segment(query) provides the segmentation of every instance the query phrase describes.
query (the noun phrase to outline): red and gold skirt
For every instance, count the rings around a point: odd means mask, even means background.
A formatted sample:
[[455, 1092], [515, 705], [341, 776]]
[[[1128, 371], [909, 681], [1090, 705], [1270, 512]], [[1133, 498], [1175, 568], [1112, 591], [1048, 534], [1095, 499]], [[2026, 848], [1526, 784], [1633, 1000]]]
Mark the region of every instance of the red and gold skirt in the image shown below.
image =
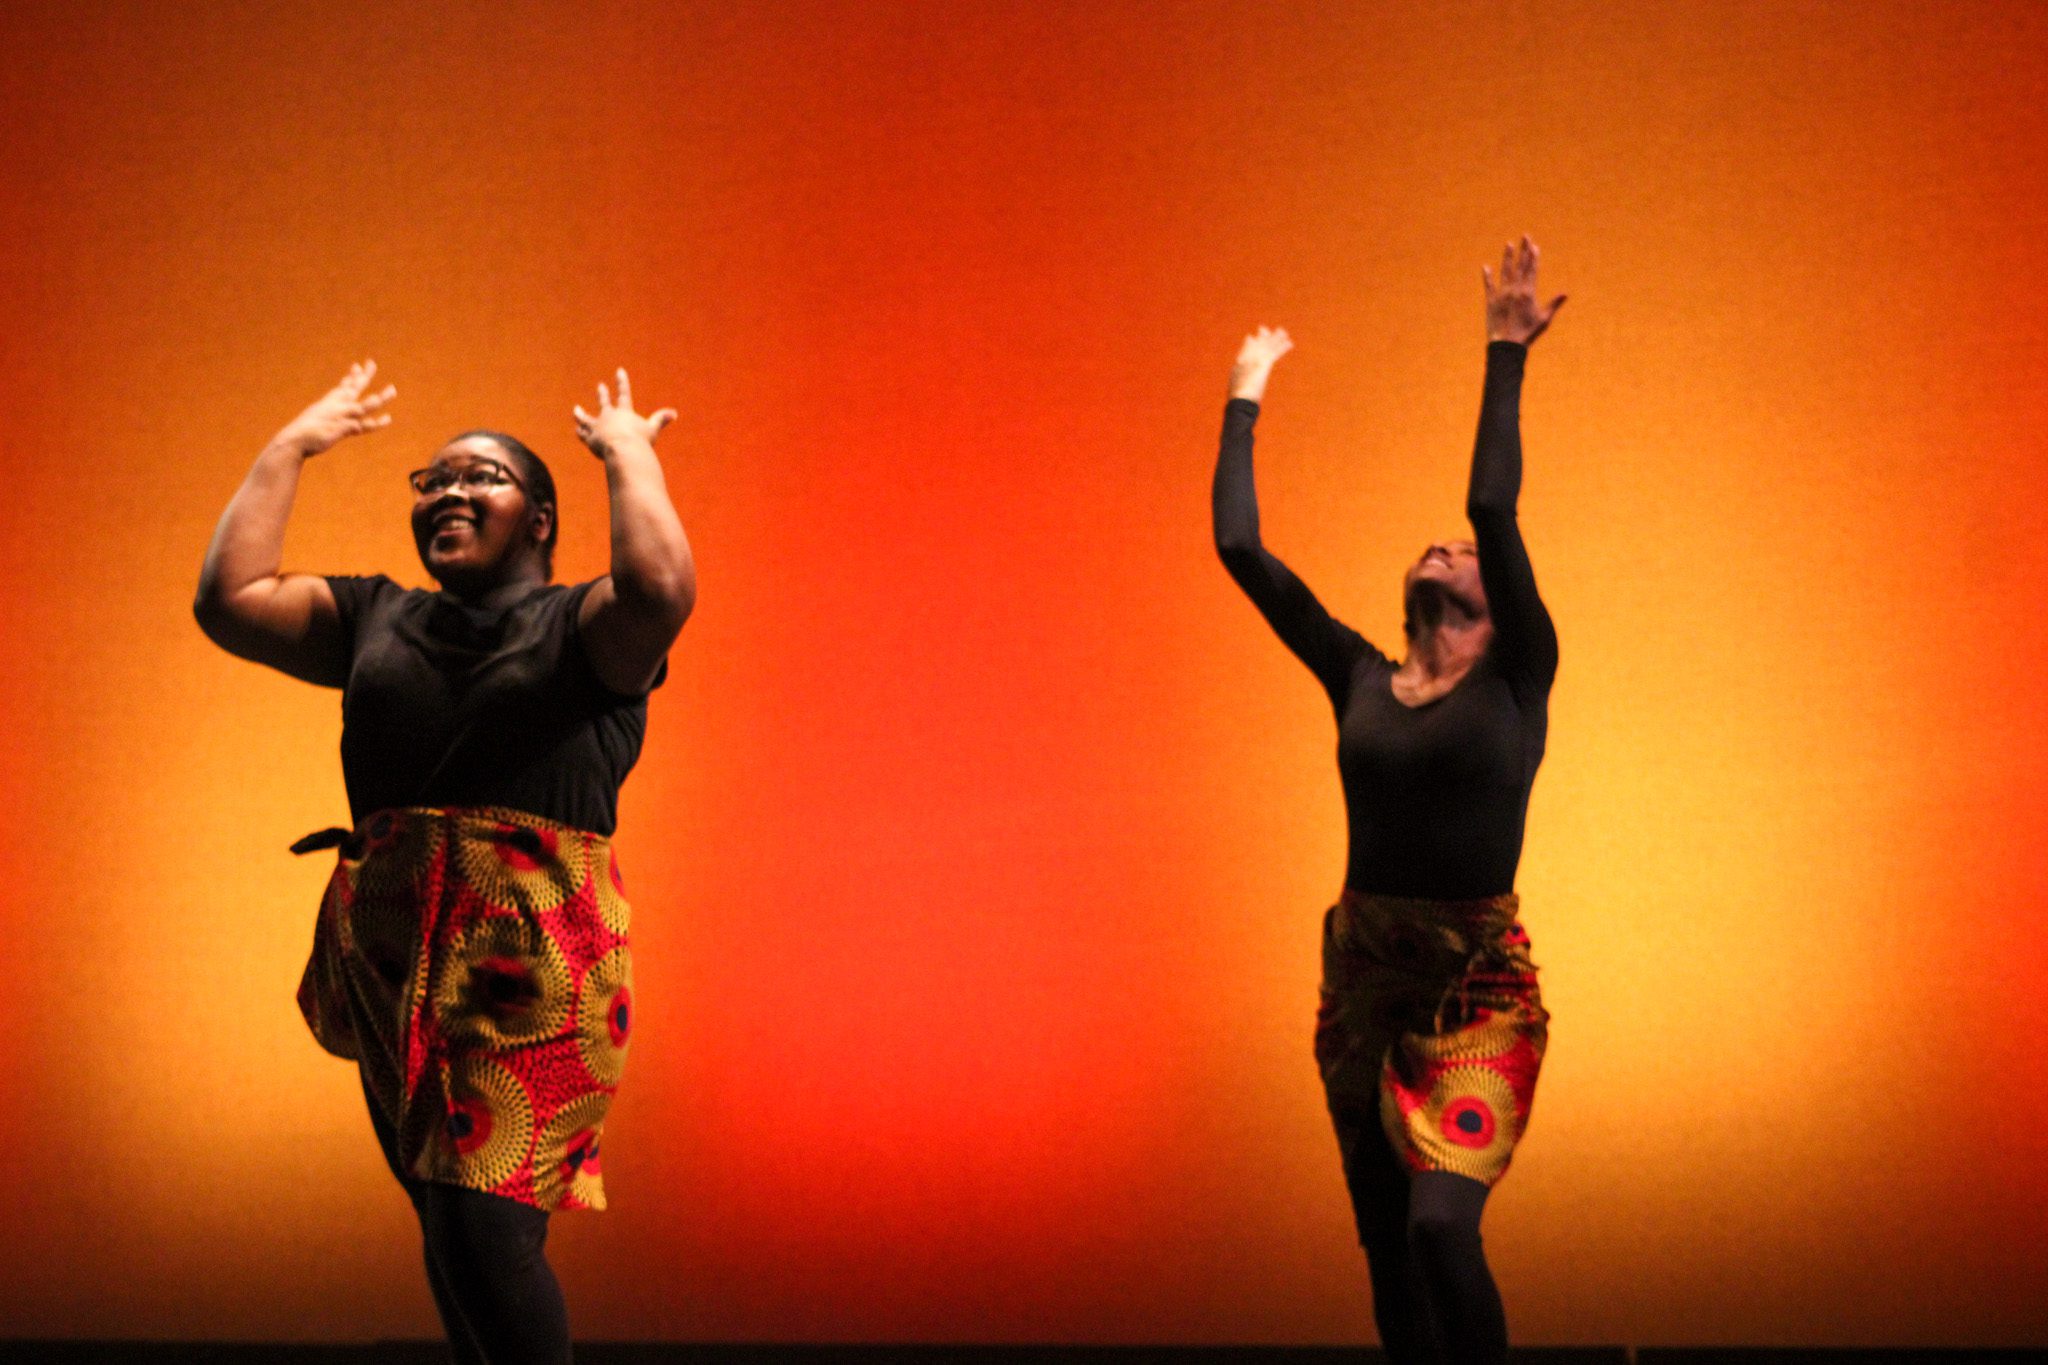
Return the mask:
[[358, 1062], [369, 1094], [397, 1134], [399, 1166], [418, 1179], [477, 1189], [544, 1209], [605, 1207], [599, 1139], [625, 1060], [632, 1004], [628, 906], [609, 839], [526, 813], [500, 808], [402, 809], [378, 811], [340, 839], [308, 838], [300, 850], [340, 843], [340, 859], [325, 892], [297, 1001], [316, 1039], [329, 1053]]
[[1361, 1116], [1374, 1113], [1394, 1152], [1412, 1172], [1446, 1171], [1494, 1185], [1504, 1173], [1527, 1123], [1547, 1038], [1548, 1013], [1542, 1006], [1527, 936], [1516, 919], [1519, 901], [1512, 895], [1474, 901], [1439, 901], [1368, 895], [1348, 890], [1325, 917], [1322, 948], [1323, 973], [1314, 1049], [1341, 1144], [1357, 1140]]

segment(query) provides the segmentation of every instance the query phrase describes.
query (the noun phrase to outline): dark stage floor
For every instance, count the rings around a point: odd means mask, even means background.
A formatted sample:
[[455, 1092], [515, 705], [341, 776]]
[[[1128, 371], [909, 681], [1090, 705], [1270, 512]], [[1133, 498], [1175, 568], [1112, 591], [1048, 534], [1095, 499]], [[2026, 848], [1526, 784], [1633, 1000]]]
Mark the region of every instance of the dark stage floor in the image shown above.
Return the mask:
[[[671, 1344], [579, 1343], [575, 1356], [580, 1365], [1200, 1365], [1361, 1365], [1381, 1358], [1377, 1349], [1354, 1347], [1275, 1347]], [[446, 1351], [436, 1343], [401, 1341], [329, 1346], [213, 1343], [0, 1341], [0, 1363], [7, 1365], [446, 1365]], [[2042, 1358], [2038, 1351], [1947, 1348], [1860, 1349], [1533, 1347], [1515, 1349], [1514, 1359], [1527, 1365], [1921, 1365], [2017, 1365]]]

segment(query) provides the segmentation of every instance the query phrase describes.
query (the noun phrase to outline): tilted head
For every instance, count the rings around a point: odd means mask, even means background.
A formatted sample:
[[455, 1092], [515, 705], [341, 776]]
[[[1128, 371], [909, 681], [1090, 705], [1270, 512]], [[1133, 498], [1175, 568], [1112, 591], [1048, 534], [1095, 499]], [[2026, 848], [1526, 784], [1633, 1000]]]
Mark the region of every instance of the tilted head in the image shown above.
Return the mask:
[[423, 567], [446, 588], [461, 595], [485, 591], [515, 577], [530, 561], [544, 581], [552, 577], [552, 554], [558, 535], [557, 499], [551, 474], [537, 455], [517, 439], [498, 432], [477, 430], [455, 436], [437, 452], [428, 466], [412, 474], [415, 497], [410, 519]]
[[1476, 543], [1463, 539], [1438, 541], [1429, 545], [1404, 576], [1404, 633], [1411, 640], [1449, 619], [1462, 623], [1491, 622], [1480, 572]]

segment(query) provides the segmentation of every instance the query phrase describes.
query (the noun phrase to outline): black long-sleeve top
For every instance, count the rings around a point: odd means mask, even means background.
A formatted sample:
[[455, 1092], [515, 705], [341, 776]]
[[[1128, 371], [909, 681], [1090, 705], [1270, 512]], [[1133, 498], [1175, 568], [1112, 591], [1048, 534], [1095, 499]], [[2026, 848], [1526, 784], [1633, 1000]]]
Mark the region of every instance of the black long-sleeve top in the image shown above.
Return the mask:
[[1522, 471], [1518, 411], [1526, 347], [1498, 341], [1488, 346], [1485, 385], [1467, 502], [1494, 634], [1487, 652], [1449, 693], [1412, 709], [1394, 697], [1391, 683], [1398, 664], [1329, 614], [1305, 584], [1261, 544], [1252, 463], [1257, 404], [1237, 398], [1228, 402], [1212, 494], [1216, 545], [1225, 565], [1288, 648], [1310, 668], [1331, 698], [1339, 726], [1338, 761], [1350, 827], [1346, 885], [1363, 892], [1437, 899], [1472, 899], [1510, 893], [1520, 856], [1529, 794], [1546, 745], [1548, 696], [1558, 663], [1557, 637], [1540, 597], [1515, 516]]

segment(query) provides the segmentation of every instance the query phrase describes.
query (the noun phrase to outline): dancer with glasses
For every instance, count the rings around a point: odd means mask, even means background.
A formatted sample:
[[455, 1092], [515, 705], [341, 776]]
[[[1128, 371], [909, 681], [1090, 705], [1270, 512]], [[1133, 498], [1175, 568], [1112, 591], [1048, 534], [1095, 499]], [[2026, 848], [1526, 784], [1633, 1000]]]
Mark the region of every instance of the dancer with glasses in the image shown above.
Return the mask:
[[204, 561], [194, 612], [208, 637], [231, 653], [343, 694], [342, 767], [353, 824], [302, 838], [293, 851], [339, 848], [299, 993], [299, 1005], [321, 1046], [357, 1064], [374, 1132], [422, 1227], [428, 1282], [456, 1358], [465, 1365], [556, 1365], [571, 1358], [566, 1306], [543, 1249], [553, 1209], [605, 1207], [601, 1131], [621, 1075], [632, 1018], [629, 910], [612, 842], [619, 788], [642, 748], [649, 692], [666, 677], [666, 654], [695, 602], [694, 562], [652, 444], [676, 412], [636, 413], [626, 371], [617, 372], [617, 400], [600, 384], [596, 414], [574, 408], [577, 435], [605, 466], [610, 498], [611, 572], [573, 587], [552, 582], [559, 505], [549, 469], [524, 443], [496, 431], [470, 431], [448, 442], [411, 479], [413, 540], [438, 591], [402, 587], [389, 578], [281, 573], [285, 530], [304, 463], [346, 439], [388, 426], [395, 388], [372, 389], [376, 365], [366, 360], [280, 432], [262, 452], [222, 517]]
[[1397, 662], [1328, 614], [1310, 589], [1262, 544], [1253, 480], [1252, 433], [1273, 365], [1293, 347], [1285, 331], [1262, 328], [1244, 341], [1232, 377], [1212, 495], [1215, 543], [1228, 572], [1330, 696], [1339, 725], [1338, 761], [1349, 822], [1349, 861], [1342, 895], [1323, 920], [1323, 984], [1314, 1045], [1368, 1267], [1381, 1342], [1393, 1362], [1505, 1362], [1508, 1344], [1503, 1306], [1484, 1258], [1478, 1223], [1490, 1188], [1501, 1178], [1527, 1122], [1548, 1025], [1513, 889], [1532, 781], [1543, 755], [1559, 647], [1516, 522], [1521, 470], [1518, 400], [1526, 355], [1565, 300], [1538, 301], [1536, 247], [1525, 237], [1503, 251], [1498, 277], [1482, 269], [1488, 339], [1484, 392], [1465, 508], [1474, 537], [1432, 543], [1404, 575], [1404, 654]]

